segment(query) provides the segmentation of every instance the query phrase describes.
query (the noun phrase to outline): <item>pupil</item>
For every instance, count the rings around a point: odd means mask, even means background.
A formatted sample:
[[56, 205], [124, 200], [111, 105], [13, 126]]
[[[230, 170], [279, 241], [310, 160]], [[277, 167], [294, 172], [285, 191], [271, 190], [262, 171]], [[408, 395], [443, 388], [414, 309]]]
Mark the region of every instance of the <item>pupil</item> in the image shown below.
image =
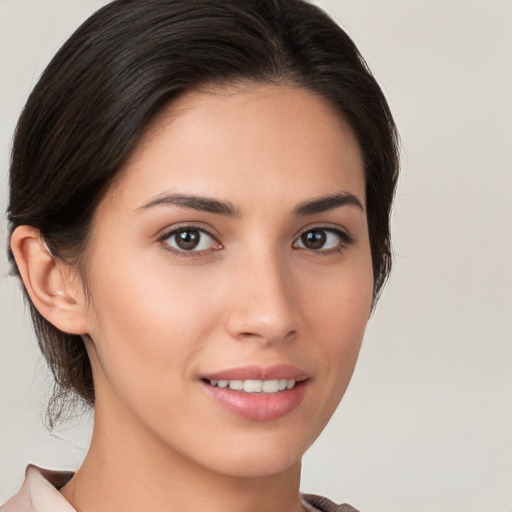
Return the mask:
[[190, 250], [195, 248], [199, 244], [200, 236], [198, 231], [194, 230], [188, 230], [182, 231], [177, 233], [176, 238], [176, 242], [179, 247], [184, 250]]
[[322, 247], [325, 243], [326, 239], [326, 235], [324, 231], [320, 230], [315, 230], [305, 233], [302, 237], [302, 241], [305, 247], [312, 249], [318, 249]]

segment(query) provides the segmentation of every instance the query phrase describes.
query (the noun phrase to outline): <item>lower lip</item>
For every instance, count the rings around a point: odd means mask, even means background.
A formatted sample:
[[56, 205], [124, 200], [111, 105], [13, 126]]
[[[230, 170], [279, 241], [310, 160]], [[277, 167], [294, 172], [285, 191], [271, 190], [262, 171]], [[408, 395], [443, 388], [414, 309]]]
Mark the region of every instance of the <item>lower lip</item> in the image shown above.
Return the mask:
[[202, 381], [202, 384], [208, 394], [219, 404], [237, 415], [250, 420], [257, 421], [268, 421], [277, 419], [285, 416], [291, 413], [298, 408], [304, 397], [308, 381], [306, 380], [297, 383], [294, 388], [275, 393], [247, 393], [239, 391], [235, 391], [228, 388], [219, 388]]

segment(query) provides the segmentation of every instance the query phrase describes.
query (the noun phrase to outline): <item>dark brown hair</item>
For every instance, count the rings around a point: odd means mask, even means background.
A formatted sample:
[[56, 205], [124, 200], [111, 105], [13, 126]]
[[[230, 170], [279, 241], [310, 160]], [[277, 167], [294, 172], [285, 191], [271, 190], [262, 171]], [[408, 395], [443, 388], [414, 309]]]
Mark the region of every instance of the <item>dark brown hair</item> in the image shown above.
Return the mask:
[[[94, 211], [156, 113], [178, 95], [204, 85], [224, 85], [243, 82], [288, 83], [313, 91], [331, 103], [351, 126], [361, 148], [365, 167], [367, 211], [374, 277], [374, 295], [375, 301], [389, 273], [391, 265], [389, 218], [398, 172], [398, 148], [396, 128], [383, 94], [353, 42], [341, 28], [320, 9], [302, 0], [116, 0], [96, 12], [72, 35], [52, 60], [29, 97], [18, 123], [14, 140], [10, 173], [10, 201], [8, 212], [11, 233], [19, 224], [37, 227], [54, 256], [71, 264], [78, 264], [87, 244]], [[79, 396], [89, 405], [94, 405], [94, 390], [90, 363], [80, 336], [63, 333], [43, 318], [34, 306], [29, 304], [41, 349], [55, 377], [54, 399], [50, 404], [50, 413], [59, 416], [59, 397]], [[16, 274], [17, 268], [11, 251], [8, 256]]]

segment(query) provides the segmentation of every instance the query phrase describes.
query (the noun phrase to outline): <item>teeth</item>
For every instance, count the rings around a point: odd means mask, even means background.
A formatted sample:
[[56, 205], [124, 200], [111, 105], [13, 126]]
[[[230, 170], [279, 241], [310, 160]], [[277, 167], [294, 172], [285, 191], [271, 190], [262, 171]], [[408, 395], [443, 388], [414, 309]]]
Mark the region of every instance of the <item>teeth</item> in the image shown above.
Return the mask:
[[259, 380], [245, 380], [243, 386], [244, 392], [249, 393], [259, 393], [262, 391], [262, 387], [263, 381]]
[[228, 385], [230, 389], [240, 391], [244, 389], [244, 382], [241, 380], [231, 380]]
[[292, 379], [277, 379], [273, 380], [211, 380], [209, 381], [212, 386], [223, 388], [228, 388], [237, 391], [242, 391], [246, 393], [275, 393], [293, 388], [296, 384], [296, 380]]
[[279, 391], [279, 389], [278, 380], [270, 380], [266, 381], [262, 381], [262, 392], [267, 393], [275, 393]]

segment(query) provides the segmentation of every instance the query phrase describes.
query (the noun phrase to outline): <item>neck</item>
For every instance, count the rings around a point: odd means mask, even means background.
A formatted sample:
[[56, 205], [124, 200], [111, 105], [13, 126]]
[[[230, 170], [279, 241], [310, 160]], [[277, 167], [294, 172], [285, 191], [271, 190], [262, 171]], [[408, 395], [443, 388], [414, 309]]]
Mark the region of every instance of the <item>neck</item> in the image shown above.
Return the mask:
[[64, 497], [80, 512], [103, 512], [119, 510], [126, 512], [162, 512], [166, 511], [181, 512], [207, 511], [212, 512], [303, 512], [299, 491], [300, 477], [300, 461], [278, 474], [252, 477], [242, 477], [216, 473], [193, 462], [158, 442], [144, 428], [121, 422], [119, 417], [109, 421], [109, 414], [103, 414], [101, 406], [97, 404], [95, 425], [90, 449], [82, 466], [71, 481], [61, 491]]

